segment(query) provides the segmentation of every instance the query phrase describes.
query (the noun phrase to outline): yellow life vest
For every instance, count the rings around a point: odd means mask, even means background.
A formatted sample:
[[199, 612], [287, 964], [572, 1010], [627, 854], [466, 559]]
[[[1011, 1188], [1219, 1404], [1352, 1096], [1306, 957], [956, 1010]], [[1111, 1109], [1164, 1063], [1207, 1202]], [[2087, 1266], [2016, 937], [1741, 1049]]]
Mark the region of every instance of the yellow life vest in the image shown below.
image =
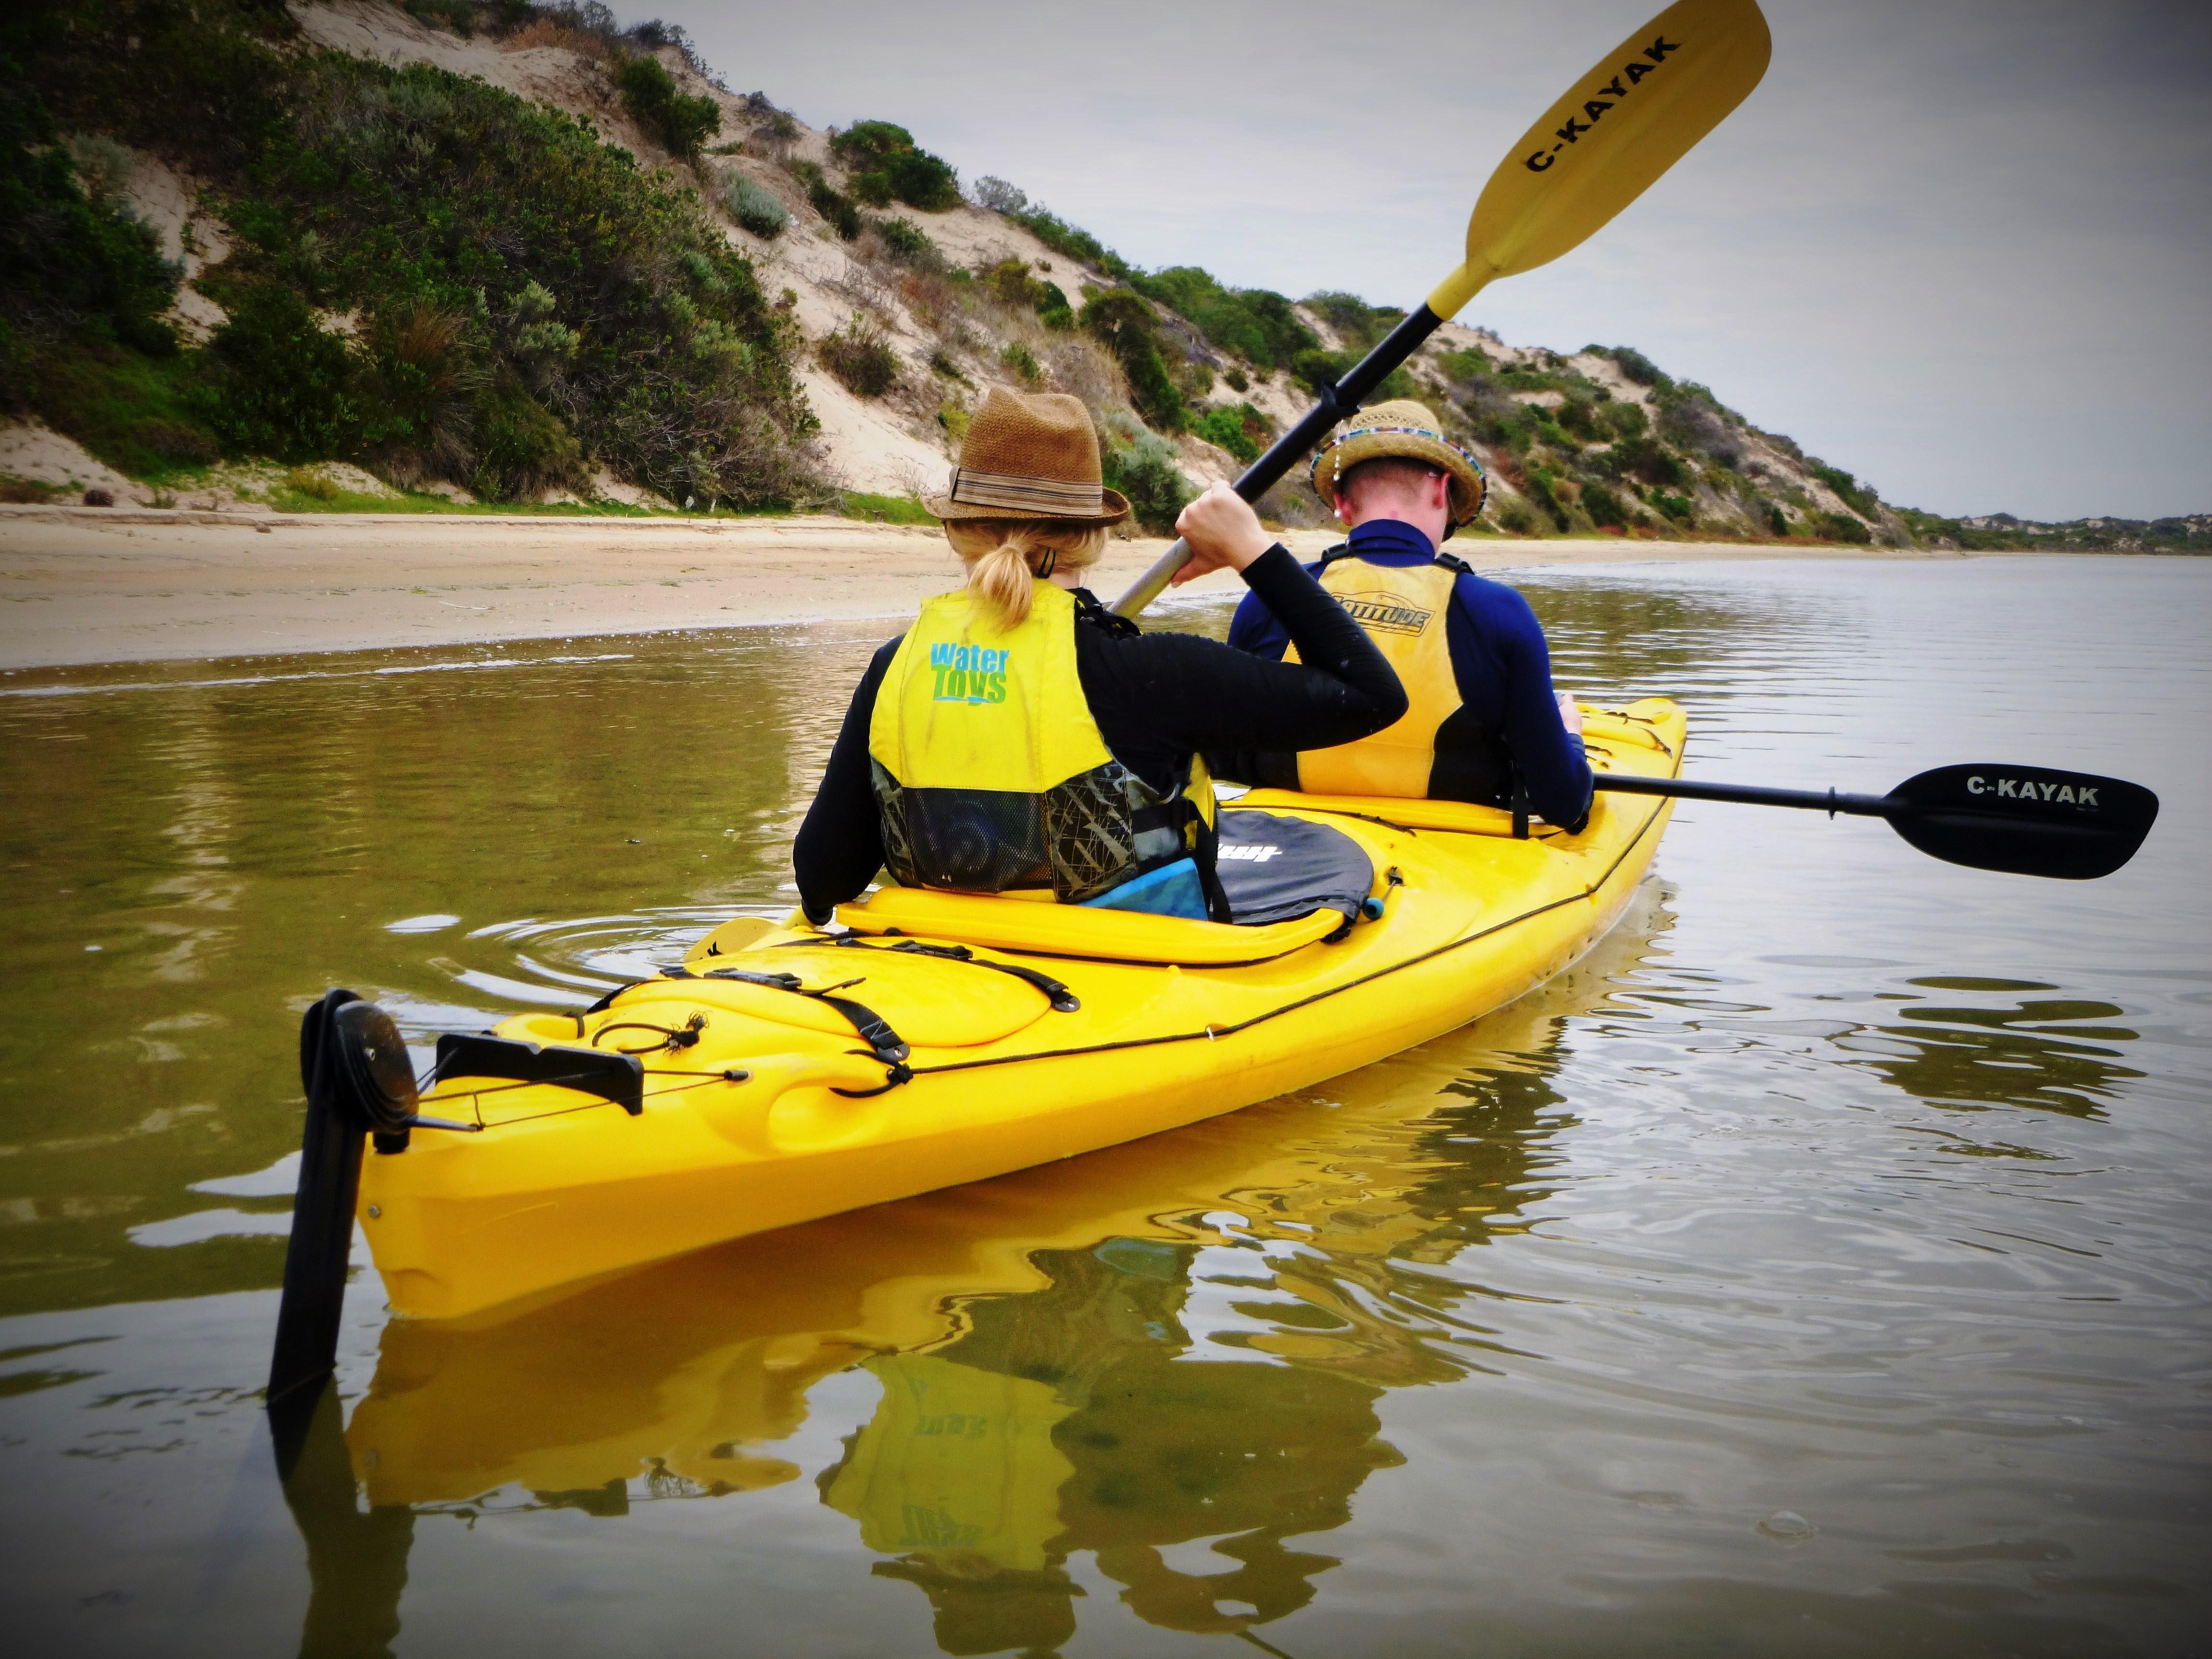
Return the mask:
[[1048, 887], [1061, 902], [1092, 902], [1149, 873], [1191, 860], [1190, 882], [1142, 908], [1203, 915], [1223, 907], [1213, 872], [1213, 798], [1210, 781], [1196, 756], [1175, 788], [1162, 795], [1114, 757], [1091, 714], [1079, 678], [1075, 645], [1078, 603], [1064, 588], [1036, 582], [1029, 617], [1012, 628], [963, 590], [929, 599], [896, 651], [878, 691], [870, 722], [869, 751], [887, 868], [899, 884], [974, 892]]
[[[1340, 547], [1328, 554], [1316, 580], [1364, 629], [1396, 672], [1408, 699], [1407, 713], [1381, 732], [1340, 746], [1300, 752], [1296, 757], [1297, 788], [1315, 793], [1414, 798], [1437, 797], [1503, 804], [1510, 791], [1510, 761], [1496, 736], [1478, 728], [1464, 710], [1447, 638], [1447, 617], [1457, 575], [1468, 568], [1446, 554], [1418, 567], [1375, 565]], [[1286, 648], [1285, 660], [1299, 660], [1294, 644]]]

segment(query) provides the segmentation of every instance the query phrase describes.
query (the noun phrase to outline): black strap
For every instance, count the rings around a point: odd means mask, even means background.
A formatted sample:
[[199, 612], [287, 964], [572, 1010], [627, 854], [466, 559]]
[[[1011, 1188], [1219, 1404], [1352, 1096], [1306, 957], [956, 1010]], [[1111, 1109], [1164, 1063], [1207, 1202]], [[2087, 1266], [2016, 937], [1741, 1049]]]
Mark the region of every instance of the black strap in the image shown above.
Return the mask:
[[[830, 1006], [847, 1019], [878, 1059], [888, 1064], [906, 1060], [911, 1053], [910, 1047], [884, 1018], [861, 1003], [823, 991], [806, 990], [797, 975], [784, 973], [758, 973], [729, 968], [713, 969], [696, 977], [742, 981], [805, 996]], [[670, 977], [696, 977], [687, 970], [670, 970]]]
[[[907, 938], [892, 945], [870, 945], [855, 936], [848, 933], [826, 942], [835, 947], [884, 951], [926, 956], [996, 971], [1021, 980], [1046, 995], [1054, 1011], [1068, 1013], [1079, 1010], [1080, 1002], [1066, 984], [1030, 968], [976, 958], [967, 945], [933, 945]], [[820, 940], [787, 941], [784, 948], [818, 946], [825, 943]]]
[[1124, 617], [1104, 607], [1087, 588], [1078, 588], [1072, 591], [1077, 609], [1077, 620], [1103, 629], [1112, 637], [1137, 637], [1141, 635], [1141, 629], [1133, 618]]
[[[1472, 567], [1455, 556], [1439, 550], [1433, 555], [1431, 562], [1459, 574], [1474, 574]], [[1350, 543], [1346, 542], [1330, 548], [1323, 553], [1321, 562], [1322, 567], [1340, 559], [1357, 556]]]

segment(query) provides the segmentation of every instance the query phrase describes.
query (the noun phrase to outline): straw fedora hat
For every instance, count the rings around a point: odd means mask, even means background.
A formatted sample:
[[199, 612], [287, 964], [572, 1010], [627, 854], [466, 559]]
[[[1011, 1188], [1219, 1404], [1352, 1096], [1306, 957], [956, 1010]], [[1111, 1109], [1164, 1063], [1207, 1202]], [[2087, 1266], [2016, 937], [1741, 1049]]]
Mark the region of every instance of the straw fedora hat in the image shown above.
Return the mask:
[[925, 508], [939, 520], [1036, 519], [1104, 526], [1121, 523], [1129, 516], [1129, 503], [1120, 493], [1103, 487], [1099, 445], [1088, 413], [1079, 398], [1060, 393], [1022, 394], [994, 385], [969, 427], [945, 495], [924, 498]]
[[1453, 527], [1473, 521], [1480, 512], [1488, 489], [1483, 469], [1472, 454], [1442, 435], [1435, 414], [1417, 400], [1401, 399], [1382, 402], [1358, 412], [1349, 426], [1322, 445], [1311, 466], [1312, 488], [1325, 504], [1333, 501], [1339, 477], [1359, 463], [1388, 456], [1411, 459], [1435, 466], [1448, 475]]

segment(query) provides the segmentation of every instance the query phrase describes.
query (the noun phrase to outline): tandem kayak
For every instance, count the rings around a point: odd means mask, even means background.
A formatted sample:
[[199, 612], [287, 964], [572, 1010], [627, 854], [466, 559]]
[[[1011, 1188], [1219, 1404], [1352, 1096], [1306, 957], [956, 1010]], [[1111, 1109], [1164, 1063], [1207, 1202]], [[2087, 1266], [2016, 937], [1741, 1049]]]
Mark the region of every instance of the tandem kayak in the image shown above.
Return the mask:
[[[894, 886], [841, 908], [830, 928], [740, 918], [699, 940], [679, 967], [611, 993], [589, 1012], [523, 1013], [479, 1036], [447, 1036], [409, 1123], [381, 1122], [360, 1175], [357, 1213], [395, 1314], [441, 1321], [501, 1310], [621, 1271], [754, 1233], [1044, 1164], [1177, 1127], [1336, 1076], [1437, 1036], [1518, 998], [1576, 961], [1619, 920], [1652, 859], [1672, 806], [1667, 799], [1601, 792], [1578, 835], [1469, 804], [1251, 791], [1222, 806], [1223, 841], [1255, 866], [1317, 825], [1372, 872], [1364, 893], [1249, 927]], [[1680, 771], [1686, 718], [1670, 701], [1587, 713], [1584, 741], [1595, 769], [1672, 778]]]

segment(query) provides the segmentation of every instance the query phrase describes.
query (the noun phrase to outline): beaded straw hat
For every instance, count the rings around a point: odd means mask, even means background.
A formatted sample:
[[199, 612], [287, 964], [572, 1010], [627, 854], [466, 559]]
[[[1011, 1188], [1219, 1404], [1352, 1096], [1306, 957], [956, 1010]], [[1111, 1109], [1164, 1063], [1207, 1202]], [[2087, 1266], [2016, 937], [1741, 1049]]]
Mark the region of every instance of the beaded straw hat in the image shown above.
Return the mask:
[[1121, 523], [1129, 516], [1129, 504], [1120, 493], [1103, 487], [1099, 447], [1088, 412], [1079, 398], [1060, 393], [1022, 394], [994, 385], [970, 424], [945, 495], [925, 498], [925, 508], [939, 520], [1036, 519], [1104, 526]]
[[1349, 427], [1327, 441], [1315, 457], [1311, 472], [1313, 488], [1324, 503], [1332, 502], [1340, 475], [1359, 463], [1388, 456], [1415, 459], [1437, 467], [1449, 476], [1452, 524], [1455, 528], [1470, 522], [1479, 514], [1486, 495], [1486, 478], [1474, 456], [1442, 435], [1432, 411], [1415, 400], [1386, 400], [1358, 412]]

